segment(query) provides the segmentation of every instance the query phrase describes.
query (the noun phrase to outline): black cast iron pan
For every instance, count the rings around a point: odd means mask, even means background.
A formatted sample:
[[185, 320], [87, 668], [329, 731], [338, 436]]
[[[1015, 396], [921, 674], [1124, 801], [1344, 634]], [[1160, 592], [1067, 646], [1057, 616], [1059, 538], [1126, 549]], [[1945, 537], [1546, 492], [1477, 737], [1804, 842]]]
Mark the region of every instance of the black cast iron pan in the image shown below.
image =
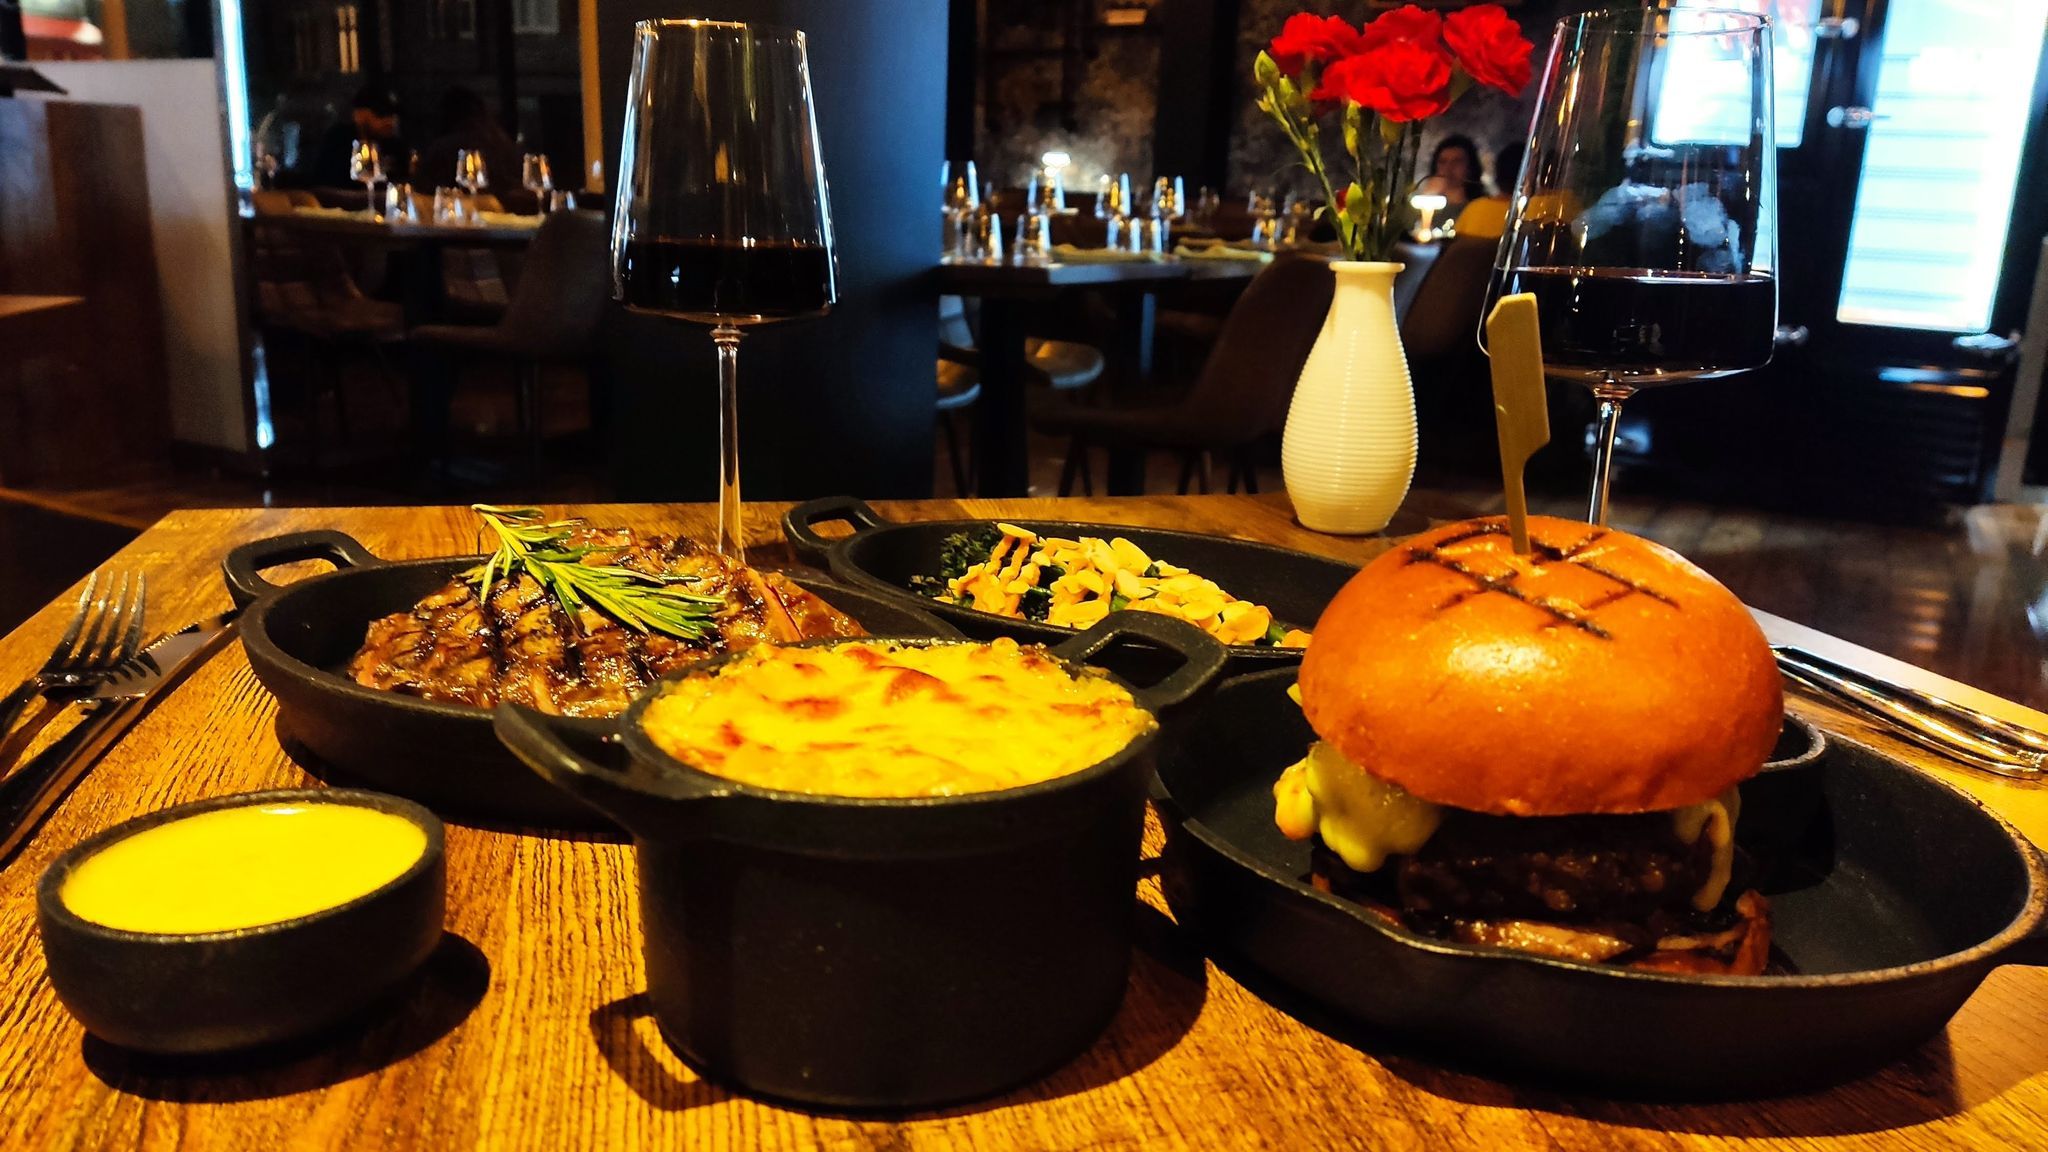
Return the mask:
[[[490, 710], [438, 703], [363, 687], [340, 673], [362, 643], [370, 621], [408, 608], [483, 558], [464, 557], [406, 561], [383, 561], [346, 533], [317, 531], [280, 536], [236, 547], [223, 562], [225, 579], [237, 604], [249, 606], [241, 624], [244, 645], [255, 676], [279, 701], [279, 726], [288, 752], [318, 776], [371, 787], [420, 802], [444, 817], [576, 830], [610, 830], [608, 819], [528, 771], [495, 737]], [[957, 637], [958, 632], [916, 607], [823, 581], [799, 578], [798, 583], [861, 623], [872, 635]], [[271, 567], [302, 560], [329, 560], [337, 569], [284, 587], [261, 575]], [[610, 722], [594, 720], [577, 722], [608, 731]]]
[[1623, 1093], [1692, 1098], [1774, 1094], [1847, 1079], [1889, 1063], [1940, 1031], [1994, 966], [2048, 963], [2048, 872], [2039, 849], [1973, 799], [1898, 761], [1836, 736], [1804, 765], [1765, 773], [1745, 785], [1737, 835], [1773, 908], [1776, 950], [1796, 975], [1752, 977], [1671, 976], [1545, 959], [1504, 950], [1448, 944], [1386, 925], [1361, 906], [1308, 885], [1309, 846], [1285, 839], [1273, 825], [1272, 783], [1314, 737], [1286, 690], [1294, 672], [1278, 669], [1224, 684], [1161, 760], [1159, 802], [1169, 830], [1164, 879], [1171, 909], [1225, 956], [1247, 962], [1295, 993], [1457, 1064]]
[[[911, 579], [938, 575], [941, 547], [948, 536], [994, 523], [985, 519], [891, 523], [858, 498], [839, 496], [809, 501], [784, 515], [785, 536], [805, 562], [824, 565], [843, 583], [925, 608], [976, 640], [1005, 636], [1055, 645], [1075, 634], [1072, 629], [940, 603], [911, 590]], [[1334, 595], [1359, 569], [1329, 558], [1237, 539], [1143, 527], [1018, 519], [1012, 523], [1047, 537], [1125, 537], [1151, 556], [1206, 577], [1236, 597], [1269, 607], [1278, 622], [1310, 630]], [[1239, 645], [1228, 647], [1230, 673], [1245, 673], [1298, 663], [1301, 649]], [[856, 529], [851, 536], [828, 538], [817, 533], [816, 524], [845, 521]], [[1140, 670], [1121, 666], [1113, 669], [1140, 679]]]

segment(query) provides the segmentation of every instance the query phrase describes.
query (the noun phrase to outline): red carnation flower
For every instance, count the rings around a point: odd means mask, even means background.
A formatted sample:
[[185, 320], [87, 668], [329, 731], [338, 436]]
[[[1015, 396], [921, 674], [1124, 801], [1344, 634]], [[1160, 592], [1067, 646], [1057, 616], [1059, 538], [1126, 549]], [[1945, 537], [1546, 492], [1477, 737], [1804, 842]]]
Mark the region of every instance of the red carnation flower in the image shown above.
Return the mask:
[[1519, 25], [1498, 4], [1484, 4], [1453, 12], [1444, 22], [1443, 35], [1458, 62], [1475, 81], [1513, 96], [1519, 95], [1531, 79], [1531, 42], [1522, 35]]
[[1271, 41], [1269, 53], [1281, 73], [1290, 77], [1297, 76], [1307, 62], [1320, 63], [1351, 54], [1359, 49], [1359, 32], [1339, 16], [1319, 17], [1310, 13], [1297, 13], [1286, 21], [1280, 34]]
[[1409, 122], [1441, 114], [1449, 105], [1449, 84], [1452, 72], [1452, 57], [1440, 46], [1402, 39], [1391, 40], [1373, 49], [1338, 60], [1325, 70], [1313, 99], [1347, 99], [1394, 122]]
[[1367, 51], [1393, 41], [1410, 41], [1427, 46], [1435, 46], [1442, 42], [1444, 20], [1437, 13], [1423, 10], [1412, 3], [1383, 14], [1365, 25], [1358, 44], [1358, 51]]

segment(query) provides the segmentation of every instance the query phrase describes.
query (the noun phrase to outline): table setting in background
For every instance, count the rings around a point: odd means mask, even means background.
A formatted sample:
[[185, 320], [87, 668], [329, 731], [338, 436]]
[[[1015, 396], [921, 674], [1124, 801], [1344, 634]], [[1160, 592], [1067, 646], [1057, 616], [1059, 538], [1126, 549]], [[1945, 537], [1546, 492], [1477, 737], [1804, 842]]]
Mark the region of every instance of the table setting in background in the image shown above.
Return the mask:
[[[1126, 1147], [1991, 1148], [2040, 1144], [2048, 1077], [2048, 715], [1752, 607], [1680, 553], [1606, 522], [1613, 421], [1635, 388], [1738, 372], [1765, 354], [1777, 254], [1757, 223], [1772, 197], [1769, 29], [1746, 13], [1664, 8], [1567, 16], [1536, 96], [1540, 119], [1582, 122], [1522, 177], [1482, 322], [1503, 480], [1498, 501], [1412, 491], [1415, 427], [1391, 297], [1423, 122], [1475, 84], [1520, 94], [1531, 45], [1497, 5], [1438, 14], [1404, 6], [1363, 27], [1304, 12], [1256, 60], [1262, 102], [1325, 186], [1324, 208], [1254, 204], [1261, 247], [1176, 242], [1174, 222], [1214, 215], [1215, 194], [1163, 177], [1140, 214], [1127, 177], [1101, 183], [1105, 249], [1054, 246], [1067, 157], [1048, 154], [1011, 247], [972, 166], [949, 174], [942, 291], [982, 297], [991, 422], [1020, 417], [1021, 385], [997, 366], [1024, 335], [1016, 305], [1070, 289], [1304, 268], [1271, 252], [1327, 216], [1345, 258], [1287, 427], [1285, 494], [1029, 499], [1019, 449], [984, 439], [981, 498], [745, 503], [740, 487], [740, 351], [756, 328], [818, 318], [840, 302], [839, 253], [802, 31], [695, 19], [637, 24], [610, 255], [617, 299], [630, 311], [704, 329], [718, 366], [717, 503], [186, 510], [169, 514], [0, 642], [0, 749], [1, 1147]], [[1523, 469], [1551, 436], [1545, 377], [1585, 383], [1603, 404], [1585, 519], [1532, 514]], [[1616, 77], [1671, 74], [1686, 59], [1719, 77], [1741, 137], [1635, 150], [1576, 146], [1654, 130], [1658, 93]], [[1314, 148], [1313, 118], [1343, 117], [1343, 161]], [[463, 193], [487, 188], [480, 155], [463, 154]], [[1640, 314], [1673, 331], [1669, 341], [1613, 319]]]

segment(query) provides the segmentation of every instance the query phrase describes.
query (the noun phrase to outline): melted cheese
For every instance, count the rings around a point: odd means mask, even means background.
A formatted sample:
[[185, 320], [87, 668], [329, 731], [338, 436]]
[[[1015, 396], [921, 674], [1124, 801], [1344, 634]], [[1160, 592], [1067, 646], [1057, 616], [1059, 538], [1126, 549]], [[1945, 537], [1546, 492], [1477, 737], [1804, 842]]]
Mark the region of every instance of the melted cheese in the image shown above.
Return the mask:
[[837, 796], [908, 797], [994, 791], [1040, 782], [1082, 770], [1114, 755], [1156, 723], [1124, 689], [1102, 675], [1072, 675], [1040, 649], [1000, 638], [988, 644], [944, 644], [917, 647], [878, 642], [807, 648], [760, 645], [712, 674], [690, 675], [668, 687], [645, 711], [642, 726], [657, 746], [702, 770], [765, 788]]
[[1285, 835], [1301, 840], [1318, 833], [1324, 844], [1354, 870], [1371, 873], [1382, 866], [1389, 855], [1414, 853], [1433, 835], [1441, 819], [1442, 809], [1362, 770], [1329, 745], [1319, 742], [1312, 745], [1306, 758], [1286, 770], [1275, 786], [1276, 821]]
[[1731, 880], [1734, 848], [1733, 830], [1740, 811], [1739, 790], [1733, 786], [1712, 801], [1672, 810], [1675, 834], [1683, 843], [1696, 844], [1703, 831], [1708, 837], [1713, 848], [1713, 857], [1708, 880], [1694, 895], [1692, 903], [1697, 910], [1704, 912], [1712, 909], [1720, 903]]

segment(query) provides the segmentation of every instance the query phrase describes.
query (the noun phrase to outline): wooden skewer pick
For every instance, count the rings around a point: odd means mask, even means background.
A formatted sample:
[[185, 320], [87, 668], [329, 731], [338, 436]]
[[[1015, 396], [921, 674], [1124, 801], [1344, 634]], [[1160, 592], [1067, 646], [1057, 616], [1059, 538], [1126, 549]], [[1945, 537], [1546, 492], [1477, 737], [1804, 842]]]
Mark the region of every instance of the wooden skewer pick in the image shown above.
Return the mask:
[[1512, 542], [1516, 554], [1530, 553], [1524, 473], [1527, 460], [1550, 439], [1547, 415], [1536, 297], [1531, 293], [1503, 296], [1495, 305], [1486, 323], [1499, 447]]

